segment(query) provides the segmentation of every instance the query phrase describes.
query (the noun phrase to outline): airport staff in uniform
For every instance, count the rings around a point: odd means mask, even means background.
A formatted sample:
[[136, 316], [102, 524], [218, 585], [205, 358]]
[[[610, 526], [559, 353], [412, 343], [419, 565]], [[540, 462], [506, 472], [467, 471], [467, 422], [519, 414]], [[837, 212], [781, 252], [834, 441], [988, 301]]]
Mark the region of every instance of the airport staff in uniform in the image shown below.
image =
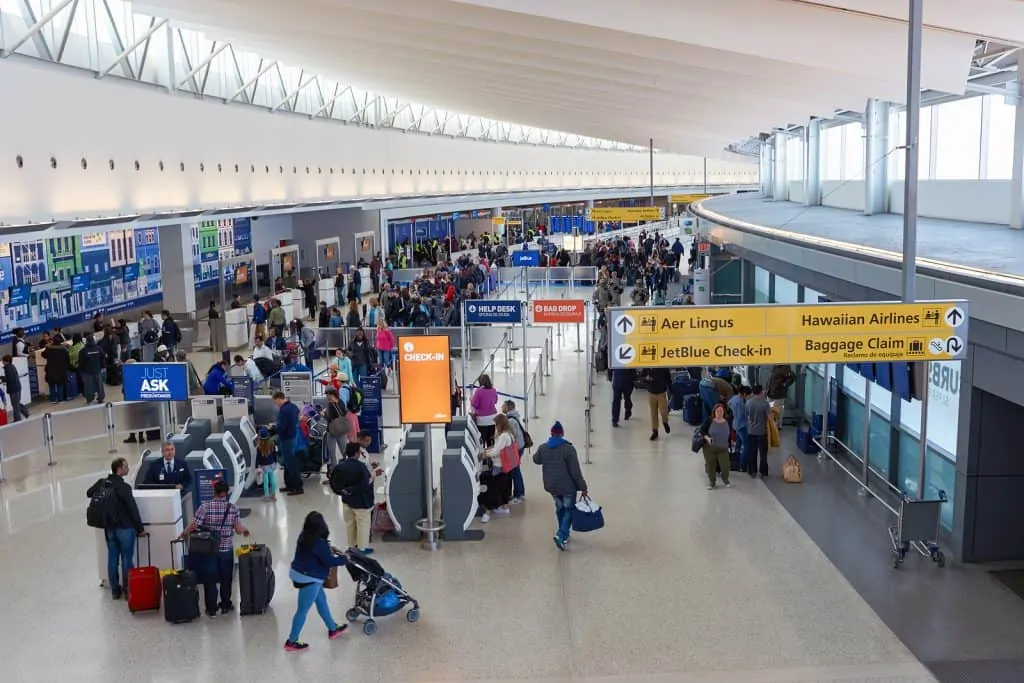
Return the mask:
[[162, 447], [162, 459], [152, 462], [146, 473], [143, 483], [147, 485], [173, 485], [184, 491], [189, 490], [192, 482], [191, 474], [187, 464], [184, 460], [175, 458], [175, 449], [172, 443], [164, 443]]

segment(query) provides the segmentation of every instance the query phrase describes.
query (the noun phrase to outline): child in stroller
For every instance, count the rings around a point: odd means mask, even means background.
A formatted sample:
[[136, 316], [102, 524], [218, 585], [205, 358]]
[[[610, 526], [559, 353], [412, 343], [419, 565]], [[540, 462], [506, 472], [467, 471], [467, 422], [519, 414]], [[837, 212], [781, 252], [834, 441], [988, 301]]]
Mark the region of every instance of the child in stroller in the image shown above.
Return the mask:
[[413, 605], [406, 613], [407, 620], [411, 623], [418, 621], [420, 614], [418, 602], [404, 589], [398, 579], [385, 571], [380, 563], [354, 548], [345, 552], [348, 562], [345, 567], [356, 585], [355, 600], [354, 606], [346, 612], [346, 618], [350, 623], [356, 621], [362, 616], [368, 617], [363, 625], [363, 632], [367, 635], [373, 635], [377, 630], [375, 618], [393, 614], [408, 605]]

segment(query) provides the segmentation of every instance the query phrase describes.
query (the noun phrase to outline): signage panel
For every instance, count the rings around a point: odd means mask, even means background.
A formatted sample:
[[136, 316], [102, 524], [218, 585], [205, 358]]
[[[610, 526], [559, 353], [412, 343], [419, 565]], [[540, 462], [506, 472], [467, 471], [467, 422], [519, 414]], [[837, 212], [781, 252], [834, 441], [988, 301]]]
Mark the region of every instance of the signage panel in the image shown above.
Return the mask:
[[383, 415], [382, 394], [382, 384], [380, 375], [367, 375], [360, 378], [360, 390], [362, 391], [363, 399], [360, 413], [360, 417], [367, 416], [380, 417]]
[[313, 398], [312, 373], [308, 372], [280, 372], [281, 384], [281, 390], [288, 399], [296, 403], [311, 403]]
[[452, 377], [449, 339], [446, 335], [405, 336], [399, 340], [398, 367], [400, 421], [404, 424], [426, 424], [451, 423], [451, 413]]
[[588, 209], [586, 214], [590, 220], [597, 221], [626, 222], [651, 221], [662, 220], [664, 216], [664, 207], [600, 207]]
[[516, 324], [522, 322], [521, 302], [517, 300], [470, 300], [466, 302], [465, 318], [466, 322], [472, 324]]
[[31, 285], [20, 285], [11, 288], [10, 292], [9, 303], [10, 306], [17, 306], [28, 305], [30, 301], [31, 289]]
[[208, 501], [213, 500], [214, 496], [213, 487], [219, 481], [226, 480], [226, 470], [221, 468], [216, 469], [208, 469], [194, 470], [192, 474], [193, 478], [192, 497], [194, 509], [193, 511], [198, 510], [199, 506]]
[[878, 303], [736, 306], [697, 306], [616, 308], [611, 311], [612, 326], [610, 364], [614, 368], [645, 367], [672, 367], [697, 364], [858, 363], [957, 360], [965, 358], [969, 312], [967, 302], [959, 301], [910, 303]]
[[533, 250], [518, 250], [512, 252], [512, 256], [513, 266], [528, 266], [535, 267], [540, 265], [540, 252]]
[[558, 299], [554, 300], [534, 300], [532, 304], [533, 324], [580, 324], [585, 322], [585, 315], [586, 309], [584, 300], [567, 300]]
[[703, 200], [713, 196], [709, 194], [681, 194], [679, 195], [670, 195], [668, 199], [669, 202], [675, 204], [686, 204]]
[[88, 291], [90, 287], [90, 273], [84, 273], [80, 274], [72, 275], [71, 288], [72, 293], [82, 293]]
[[125, 401], [184, 401], [189, 399], [188, 367], [186, 363], [126, 363], [123, 367], [123, 390]]

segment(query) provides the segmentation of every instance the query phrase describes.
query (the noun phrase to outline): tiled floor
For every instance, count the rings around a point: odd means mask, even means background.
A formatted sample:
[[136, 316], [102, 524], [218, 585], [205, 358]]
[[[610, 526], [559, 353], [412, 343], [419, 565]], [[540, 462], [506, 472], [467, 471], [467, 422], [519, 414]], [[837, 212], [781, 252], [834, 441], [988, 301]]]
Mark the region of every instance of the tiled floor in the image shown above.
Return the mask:
[[[93, 533], [84, 526], [85, 488], [106, 468], [109, 458], [102, 442], [61, 450], [56, 468], [35, 456], [10, 465], [0, 496], [0, 600], [3, 610], [1, 650], [5, 681], [153, 682], [262, 681], [432, 682], [508, 681], [622, 683], [642, 680], [657, 683], [818, 683], [841, 681], [921, 683], [934, 680], [859, 596], [762, 483], [738, 476], [733, 489], [706, 491], [701, 459], [689, 451], [689, 429], [673, 414], [673, 434], [650, 444], [645, 396], [637, 395], [636, 417], [613, 430], [607, 420], [610, 391], [603, 379], [596, 384], [592, 462], [585, 470], [593, 496], [605, 509], [608, 527], [598, 533], [576, 537], [568, 553], [552, 546], [553, 507], [541, 488], [538, 467], [526, 465], [527, 501], [508, 518], [490, 522], [483, 542], [445, 544], [434, 555], [411, 543], [378, 545], [378, 558], [422, 604], [422, 621], [411, 625], [399, 616], [383, 620], [378, 635], [351, 634], [331, 643], [314, 613], [303, 636], [313, 645], [307, 653], [287, 654], [281, 650], [295, 604], [295, 592], [285, 579], [298, 529], [307, 510], [323, 510], [338, 536], [343, 533], [337, 499], [314, 485], [306, 496], [256, 505], [246, 523], [273, 549], [279, 587], [270, 614], [242, 619], [234, 615], [171, 627], [157, 613], [133, 616], [96, 587]], [[585, 365], [572, 332], [556, 339], [554, 372], [530, 429], [538, 441], [556, 418], [566, 426], [566, 437], [583, 450]], [[522, 386], [515, 365], [493, 372], [498, 388]], [[335, 616], [342, 617], [352, 595], [345, 584], [330, 596]]]
[[[826, 207], [810, 207], [790, 202], [773, 202], [753, 193], [726, 196], [705, 202], [706, 208], [721, 215], [768, 227], [902, 253], [902, 214], [881, 214], [866, 216], [862, 212]], [[1024, 232], [1003, 226], [919, 217], [917, 235], [918, 257], [1013, 275], [1024, 275]]]

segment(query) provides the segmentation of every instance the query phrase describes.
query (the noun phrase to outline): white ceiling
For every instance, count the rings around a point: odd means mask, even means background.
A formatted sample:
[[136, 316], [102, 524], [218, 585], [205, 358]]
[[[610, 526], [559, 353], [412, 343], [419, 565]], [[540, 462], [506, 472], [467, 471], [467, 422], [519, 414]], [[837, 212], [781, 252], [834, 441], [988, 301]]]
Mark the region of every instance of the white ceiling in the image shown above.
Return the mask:
[[[521, 124], [643, 145], [652, 137], [657, 148], [716, 157], [729, 142], [837, 109], [862, 110], [868, 98], [904, 101], [907, 25], [899, 15], [908, 9], [903, 0], [372, 0], [134, 0], [135, 9], [181, 21], [266, 56], [381, 93], [451, 110]], [[926, 0], [922, 87], [956, 94], [963, 93], [977, 36], [1013, 44], [1024, 44], [1024, 3], [1013, 0]]]

